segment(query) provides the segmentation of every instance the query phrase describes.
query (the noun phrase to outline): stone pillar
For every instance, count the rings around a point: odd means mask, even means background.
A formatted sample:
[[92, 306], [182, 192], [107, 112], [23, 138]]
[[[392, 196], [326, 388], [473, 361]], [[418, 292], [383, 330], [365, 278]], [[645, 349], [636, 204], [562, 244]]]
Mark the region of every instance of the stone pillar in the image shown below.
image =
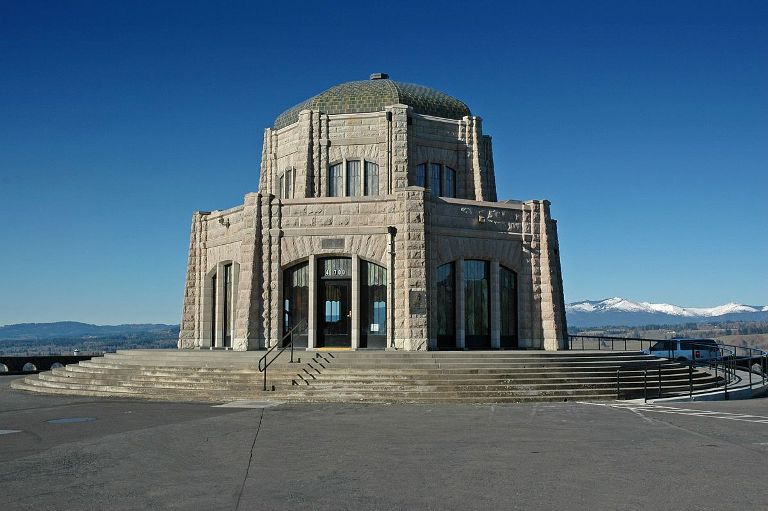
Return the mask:
[[540, 212], [539, 217], [540, 249], [539, 265], [541, 288], [541, 316], [545, 350], [559, 350], [567, 348], [567, 328], [565, 323], [564, 300], [557, 239], [556, 224], [550, 217], [549, 201], [539, 201]]
[[358, 350], [360, 343], [360, 291], [360, 260], [358, 254], [353, 254], [351, 263], [352, 267], [352, 278], [351, 283], [352, 287], [351, 294], [351, 349]]
[[314, 182], [315, 168], [314, 164], [315, 140], [318, 137], [314, 131], [316, 113], [311, 110], [303, 110], [299, 112], [298, 123], [298, 145], [304, 154], [304, 159], [297, 155], [295, 168], [296, 174], [295, 179], [294, 198], [312, 197], [314, 190]]
[[465, 290], [466, 286], [464, 276], [464, 258], [456, 260], [455, 274], [456, 304], [455, 302], [456, 334], [456, 348], [461, 349], [465, 349]]
[[236, 322], [235, 330], [236, 334], [233, 344], [234, 350], [253, 350], [258, 349], [263, 335], [261, 311], [263, 305], [261, 300], [262, 278], [262, 263], [261, 222], [260, 214], [261, 208], [261, 195], [254, 193], [245, 194], [243, 217], [244, 225], [241, 252], [242, 259], [240, 264]]
[[316, 346], [316, 321], [317, 299], [317, 278], [316, 271], [317, 263], [316, 256], [313, 254], [309, 256], [308, 267], [309, 288], [308, 291], [308, 303], [307, 348], [313, 350]]
[[272, 236], [272, 224], [276, 215], [273, 206], [274, 196], [270, 194], [260, 196], [261, 225], [260, 240], [262, 248], [261, 268], [262, 272], [261, 283], [261, 288], [263, 347], [267, 348], [274, 342], [274, 338], [277, 332], [276, 322], [274, 317], [277, 313], [274, 303], [274, 298], [276, 287], [276, 283], [273, 277], [273, 268], [276, 263], [279, 267], [279, 255], [278, 251], [279, 239], [277, 235]]
[[499, 261], [495, 259], [490, 262], [490, 309], [491, 345], [491, 349], [500, 349], [500, 330], [501, 326], [500, 309], [500, 282]]
[[203, 262], [204, 244], [204, 229], [203, 224], [208, 212], [196, 212], [193, 216], [192, 221], [183, 304], [182, 318], [180, 324], [179, 340], [177, 345], [179, 349], [188, 349], [201, 346], [203, 335], [201, 329], [201, 308], [204, 301], [202, 297], [204, 290], [206, 269]]

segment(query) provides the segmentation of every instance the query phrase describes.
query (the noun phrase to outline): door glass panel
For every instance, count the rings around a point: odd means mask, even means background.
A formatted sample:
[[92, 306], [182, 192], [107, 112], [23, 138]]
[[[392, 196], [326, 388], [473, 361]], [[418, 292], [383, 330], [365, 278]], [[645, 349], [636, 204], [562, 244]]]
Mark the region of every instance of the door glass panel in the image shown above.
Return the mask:
[[467, 348], [477, 348], [484, 349], [490, 347], [489, 266], [489, 261], [473, 260], [465, 260], [464, 265], [465, 289], [465, 344]]
[[224, 302], [223, 306], [224, 322], [223, 342], [224, 347], [232, 347], [233, 314], [232, 299], [232, 264], [224, 265]]
[[216, 347], [218, 339], [216, 322], [217, 318], [217, 277], [215, 273], [211, 278], [211, 296], [212, 296], [210, 309], [211, 313], [211, 333], [210, 331], [211, 339], [210, 347]]
[[446, 349], [455, 348], [456, 344], [455, 337], [455, 280], [454, 263], [448, 263], [437, 268], [436, 283], [436, 294], [437, 336], [438, 349]]
[[386, 310], [387, 290], [387, 270], [383, 267], [367, 261], [361, 261], [361, 299], [360, 347], [377, 348], [385, 348], [387, 332]]
[[514, 348], [518, 347], [517, 329], [517, 287], [516, 283], [517, 277], [515, 272], [502, 266], [499, 268], [500, 318], [500, 346], [503, 348]]
[[[283, 318], [283, 334], [287, 333], [296, 326], [303, 323], [308, 319], [309, 278], [309, 266], [307, 262], [304, 262], [285, 270], [283, 281], [283, 301], [284, 305]], [[304, 328], [299, 328], [295, 333], [294, 342], [294, 346], [299, 347], [307, 347], [307, 330]]]

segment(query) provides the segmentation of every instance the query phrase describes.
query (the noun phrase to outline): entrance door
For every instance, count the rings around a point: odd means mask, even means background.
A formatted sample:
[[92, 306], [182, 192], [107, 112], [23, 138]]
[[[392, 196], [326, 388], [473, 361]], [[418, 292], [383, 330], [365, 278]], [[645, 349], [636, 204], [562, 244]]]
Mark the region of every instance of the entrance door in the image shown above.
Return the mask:
[[351, 347], [351, 279], [334, 279], [332, 280], [320, 280], [319, 290], [318, 329], [318, 347]]

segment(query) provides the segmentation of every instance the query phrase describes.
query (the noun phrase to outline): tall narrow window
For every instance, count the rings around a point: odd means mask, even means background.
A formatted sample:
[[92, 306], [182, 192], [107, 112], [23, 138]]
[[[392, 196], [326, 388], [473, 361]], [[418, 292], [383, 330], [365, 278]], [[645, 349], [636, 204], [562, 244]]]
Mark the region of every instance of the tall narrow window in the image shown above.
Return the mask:
[[211, 340], [210, 347], [216, 347], [217, 337], [217, 325], [216, 321], [217, 311], [217, 277], [215, 273], [211, 276], [211, 305], [210, 309], [211, 315]]
[[464, 265], [465, 289], [465, 344], [467, 348], [490, 348], [490, 323], [489, 290], [489, 262], [480, 260], [465, 260]]
[[379, 196], [379, 166], [372, 162], [365, 162], [365, 195], [372, 196]]
[[232, 311], [232, 264], [228, 264], [224, 266], [224, 283], [223, 324], [223, 347], [232, 347], [233, 316]]
[[331, 166], [329, 169], [328, 192], [328, 196], [335, 197], [343, 196], [344, 194], [342, 169], [342, 164], [340, 163]]
[[425, 187], [426, 163], [416, 165], [415, 182], [414, 184], [417, 186]]
[[500, 348], [514, 348], [518, 347], [517, 327], [517, 277], [515, 272], [502, 266], [499, 268], [500, 318]]
[[361, 261], [361, 327], [360, 347], [375, 348], [386, 348], [387, 324], [386, 316], [387, 290], [387, 270], [383, 267], [367, 261]]
[[[283, 334], [287, 334], [290, 330], [308, 320], [309, 286], [309, 264], [305, 262], [284, 270], [283, 277], [283, 312], [284, 316], [283, 321]], [[296, 347], [307, 347], [307, 328], [299, 328], [295, 333], [293, 342]]]
[[445, 166], [443, 174], [443, 183], [442, 196], [454, 198], [456, 196], [455, 187], [455, 170], [449, 167]]
[[294, 173], [293, 169], [289, 169], [284, 173], [285, 181], [284, 179], [283, 198], [288, 199], [293, 198], [294, 190]]
[[347, 196], [358, 196], [362, 195], [361, 162], [355, 160], [347, 162]]
[[430, 166], [430, 173], [429, 192], [432, 197], [437, 197], [441, 195], [441, 165], [433, 163]]
[[455, 280], [454, 263], [448, 263], [437, 268], [436, 281], [436, 296], [435, 303], [440, 305], [435, 308], [437, 317], [436, 318], [437, 325], [436, 334], [438, 349], [446, 349], [455, 348], [456, 344], [455, 335]]

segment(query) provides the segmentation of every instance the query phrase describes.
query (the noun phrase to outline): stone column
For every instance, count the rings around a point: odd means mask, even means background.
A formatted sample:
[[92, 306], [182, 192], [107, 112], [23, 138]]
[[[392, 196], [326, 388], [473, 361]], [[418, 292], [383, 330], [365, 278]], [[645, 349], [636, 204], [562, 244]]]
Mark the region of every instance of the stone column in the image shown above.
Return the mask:
[[455, 313], [456, 323], [455, 327], [456, 331], [456, 348], [461, 349], [465, 349], [465, 293], [464, 264], [464, 258], [456, 260], [455, 275], [455, 284], [456, 294]]
[[559, 350], [567, 348], [567, 327], [565, 323], [564, 298], [563, 294], [556, 226], [556, 222], [550, 218], [549, 201], [539, 201], [540, 213], [539, 217], [540, 247], [540, 276], [541, 281], [540, 296], [541, 318], [545, 350]]
[[500, 282], [499, 261], [495, 259], [490, 262], [490, 300], [491, 314], [490, 318], [491, 336], [491, 345], [492, 349], [500, 349], [500, 327], [501, 323], [500, 312]]
[[206, 269], [202, 260], [204, 250], [203, 225], [207, 212], [196, 212], [193, 216], [192, 221], [185, 286], [182, 317], [180, 325], [179, 339], [177, 345], [179, 349], [188, 349], [201, 346], [204, 333], [201, 327], [202, 319], [201, 308], [204, 302], [203, 298]]
[[353, 254], [351, 263], [352, 265], [352, 279], [351, 283], [352, 287], [351, 294], [351, 348], [356, 351], [359, 347], [360, 341], [360, 280], [359, 274], [360, 260], [358, 254]]
[[308, 267], [309, 288], [308, 291], [308, 309], [307, 342], [307, 349], [314, 349], [316, 346], [316, 320], [317, 298], [316, 265], [317, 267], [316, 256], [313, 254], [309, 256]]
[[262, 307], [261, 294], [262, 284], [261, 280], [263, 275], [262, 268], [261, 217], [261, 195], [253, 193], [245, 194], [243, 217], [244, 224], [243, 237], [241, 248], [242, 259], [240, 264], [239, 277], [237, 323], [236, 329], [237, 338], [234, 344], [236, 350], [251, 350], [258, 349], [263, 335]]

